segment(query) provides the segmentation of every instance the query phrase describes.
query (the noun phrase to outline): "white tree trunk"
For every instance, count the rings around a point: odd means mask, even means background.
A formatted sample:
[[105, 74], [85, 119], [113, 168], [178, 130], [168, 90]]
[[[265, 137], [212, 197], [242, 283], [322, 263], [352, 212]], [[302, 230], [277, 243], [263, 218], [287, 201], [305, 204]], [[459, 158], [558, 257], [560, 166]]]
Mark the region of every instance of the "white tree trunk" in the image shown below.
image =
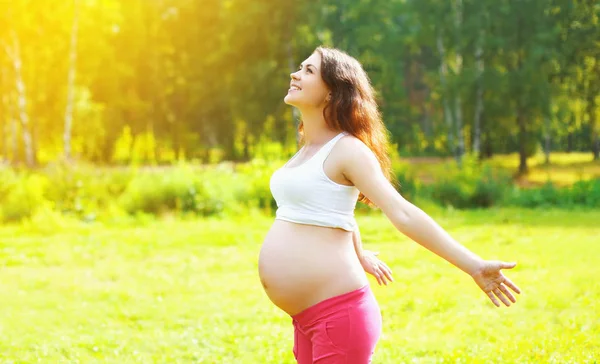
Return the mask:
[[445, 49], [443, 43], [442, 35], [442, 31], [440, 30], [437, 36], [437, 47], [440, 58], [440, 65], [439, 70], [440, 76], [440, 80], [442, 91], [442, 99], [444, 111], [444, 117], [447, 127], [447, 131], [448, 147], [453, 154], [454, 152], [454, 136], [453, 138], [454, 131], [453, 124], [454, 124], [452, 119], [453, 117], [450, 105], [449, 95], [450, 95], [447, 85], [448, 66], [446, 61], [445, 54]]
[[35, 162], [35, 157], [31, 134], [29, 128], [29, 117], [27, 113], [27, 106], [25, 86], [22, 75], [22, 64], [19, 41], [14, 31], [12, 34], [13, 44], [13, 48], [12, 48], [4, 44], [5, 50], [12, 62], [15, 73], [15, 79], [17, 94], [17, 100], [18, 112], [21, 125], [24, 146], [25, 150], [26, 164], [30, 167], [34, 166]]
[[[6, 115], [5, 119], [6, 121], [3, 128], [3, 134], [4, 140], [2, 141], [3, 145], [3, 157], [10, 163], [14, 162], [17, 155], [17, 151], [18, 145], [17, 141], [18, 127], [18, 122], [15, 117], [14, 102], [14, 91], [9, 89], [2, 94], [2, 101]], [[9, 77], [9, 72], [5, 67], [1, 67], [2, 75], [2, 79], [8, 81]], [[7, 89], [8, 83], [2, 84], [3, 89]]]
[[18, 154], [18, 120], [14, 116], [14, 111], [11, 106], [9, 125], [9, 140], [11, 141], [10, 148], [11, 162], [15, 162]]
[[481, 152], [481, 121], [484, 110], [484, 103], [483, 99], [484, 89], [483, 74], [484, 76], [485, 66], [483, 56], [483, 47], [485, 36], [485, 31], [483, 27], [480, 30], [475, 52], [476, 70], [476, 93], [475, 108], [473, 132], [473, 153], [477, 156], [479, 156]]
[[[11, 118], [9, 110], [9, 106], [8, 93], [5, 91], [1, 98], [3, 115], [1, 113], [0, 116], [4, 122], [0, 124], [2, 129], [0, 130], [2, 147], [1, 155], [3, 159], [8, 160], [8, 141], [11, 140], [7, 138], [9, 131], [9, 127], [11, 122]], [[5, 90], [7, 89], [3, 81], [8, 79], [6, 68], [0, 63], [0, 89]]]
[[69, 62], [70, 60], [67, 84], [67, 100], [66, 105], [63, 138], [64, 158], [68, 161], [71, 157], [71, 140], [73, 116], [74, 100], [75, 86], [76, 68], [77, 46], [77, 38], [79, 14], [78, 13], [78, 0], [74, 0], [74, 15], [71, 33], [70, 50]]

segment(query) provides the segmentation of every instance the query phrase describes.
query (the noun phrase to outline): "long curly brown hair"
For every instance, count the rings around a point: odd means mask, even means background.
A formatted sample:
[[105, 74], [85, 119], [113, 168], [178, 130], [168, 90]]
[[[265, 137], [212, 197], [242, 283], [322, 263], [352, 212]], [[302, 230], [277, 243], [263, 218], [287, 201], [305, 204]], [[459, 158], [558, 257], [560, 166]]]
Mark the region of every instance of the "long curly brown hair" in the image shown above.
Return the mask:
[[[391, 168], [391, 162], [388, 152], [389, 144], [389, 133], [382, 120], [375, 98], [375, 92], [365, 71], [359, 61], [340, 50], [320, 46], [314, 50], [321, 55], [321, 72], [322, 78], [331, 91], [331, 98], [323, 112], [326, 123], [331, 128], [348, 132], [363, 142], [376, 156], [385, 176], [393, 185], [397, 184]], [[375, 206], [362, 192], [359, 196], [359, 201], [371, 206]], [[302, 142], [303, 138], [303, 124], [301, 120], [298, 129]]]

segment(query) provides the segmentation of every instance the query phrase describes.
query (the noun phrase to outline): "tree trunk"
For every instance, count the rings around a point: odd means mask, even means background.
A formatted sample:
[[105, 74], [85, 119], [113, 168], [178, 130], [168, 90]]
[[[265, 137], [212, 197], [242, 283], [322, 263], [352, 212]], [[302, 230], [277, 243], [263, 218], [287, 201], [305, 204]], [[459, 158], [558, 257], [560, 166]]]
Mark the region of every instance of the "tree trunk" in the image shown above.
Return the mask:
[[548, 165], [550, 164], [551, 142], [550, 125], [550, 117], [546, 115], [545, 119], [544, 136], [544, 148], [545, 160], [545, 164]]
[[4, 112], [1, 113], [0, 114], [0, 142], [2, 146], [2, 148], [0, 151], [0, 162], [7, 159], [7, 150], [8, 152], [7, 143], [7, 138], [6, 138], [8, 123], [3, 122], [8, 119], [7, 114], [6, 116]]
[[454, 139], [453, 135], [454, 131], [453, 124], [453, 114], [450, 107], [448, 87], [447, 86], [447, 82], [448, 66], [445, 57], [445, 49], [443, 44], [442, 33], [440, 29], [437, 36], [437, 47], [440, 58], [440, 65], [439, 70], [440, 76], [440, 80], [442, 91], [442, 98], [444, 113], [444, 118], [446, 123], [447, 129], [447, 133], [448, 147], [452, 154], [454, 152]]
[[[462, 101], [459, 87], [456, 87], [455, 92], [455, 120], [457, 144], [456, 153], [456, 159], [459, 166], [462, 166], [462, 159], [465, 152], [464, 136], [463, 132]], [[455, 59], [455, 68], [456, 66], [455, 76], [457, 79], [461, 76], [463, 60], [462, 55], [461, 38], [460, 34], [462, 25], [462, 0], [455, 0], [455, 40], [456, 44]]]
[[480, 154], [481, 144], [480, 137], [481, 139], [481, 120], [484, 110], [484, 103], [483, 99], [484, 89], [483, 74], [484, 76], [485, 66], [483, 56], [483, 47], [485, 32], [483, 28], [481, 28], [477, 42], [475, 53], [477, 78], [476, 81], [476, 93], [475, 108], [473, 132], [473, 152], [476, 156]]
[[76, 71], [77, 41], [78, 21], [79, 17], [78, 10], [78, 0], [74, 0], [74, 15], [71, 33], [70, 50], [70, 54], [69, 58], [70, 62], [67, 83], [67, 100], [65, 112], [65, 117], [63, 139], [64, 156], [65, 160], [71, 160], [71, 141], [73, 114], [74, 94]]
[[520, 104], [517, 109], [517, 124], [519, 128], [519, 174], [521, 175], [527, 173], [528, 170], [527, 161], [526, 143], [527, 143], [526, 127], [526, 123], [523, 109]]
[[[429, 144], [433, 136], [432, 121], [429, 112], [429, 106], [427, 102], [421, 102], [421, 114], [422, 116], [421, 121], [421, 125], [425, 138]], [[429, 94], [429, 90], [427, 87], [425, 93]]]
[[[517, 125], [519, 129], [519, 167], [518, 171], [520, 175], [524, 174], [528, 172], [527, 159], [527, 153], [526, 146], [527, 148], [526, 120], [525, 120], [523, 100], [524, 96], [522, 87], [518, 87], [516, 98], [516, 110], [517, 114], [516, 118]], [[518, 15], [516, 31], [517, 39], [517, 50], [524, 44], [521, 37], [522, 30], [523, 32], [522, 25], [523, 20], [520, 13]], [[515, 70], [521, 71], [523, 66], [522, 52], [518, 50]]]
[[10, 129], [9, 140], [13, 143], [10, 145], [11, 151], [11, 161], [14, 165], [18, 160], [18, 154], [19, 150], [18, 139], [18, 121], [14, 114], [12, 109], [11, 111], [10, 116]]
[[15, 79], [17, 94], [17, 102], [19, 119], [21, 124], [22, 134], [25, 151], [26, 163], [28, 167], [33, 167], [36, 163], [31, 134], [29, 128], [29, 117], [27, 113], [27, 103], [25, 86], [22, 75], [22, 63], [20, 51], [19, 40], [14, 32], [10, 35], [12, 35], [14, 49], [12, 49], [5, 44], [5, 50], [12, 62], [15, 73]]
[[482, 120], [483, 140], [482, 147], [483, 145], [482, 152], [482, 158], [479, 159], [488, 159], [493, 157], [494, 152], [492, 143], [491, 132], [490, 130], [485, 128], [485, 114]]
[[574, 136], [573, 129], [575, 122], [575, 114], [572, 110], [570, 113], [569, 125], [568, 129], [567, 142], [567, 153], [569, 153], [573, 152], [574, 148], [573, 142]]
[[243, 155], [244, 161], [248, 161], [251, 159], [250, 154], [250, 140], [249, 135], [250, 135], [248, 126], [247, 125], [244, 129], [244, 133], [243, 142], [244, 146], [243, 151]]
[[[9, 128], [12, 122], [12, 118], [10, 110], [10, 103], [8, 93], [5, 91], [1, 98], [2, 106], [2, 114], [0, 114], [2, 121], [0, 128], [2, 148], [1, 154], [4, 159], [7, 160], [9, 159], [8, 155], [9, 149], [8, 150], [9, 139], [8, 138]], [[5, 68], [0, 63], [0, 82], [0, 86], [2, 90], [8, 90], [4, 81], [9, 79]]]
[[600, 141], [597, 128], [596, 112], [595, 97], [596, 96], [594, 92], [588, 92], [587, 108], [587, 112], [589, 119], [591, 143], [591, 148], [594, 160], [600, 160]]

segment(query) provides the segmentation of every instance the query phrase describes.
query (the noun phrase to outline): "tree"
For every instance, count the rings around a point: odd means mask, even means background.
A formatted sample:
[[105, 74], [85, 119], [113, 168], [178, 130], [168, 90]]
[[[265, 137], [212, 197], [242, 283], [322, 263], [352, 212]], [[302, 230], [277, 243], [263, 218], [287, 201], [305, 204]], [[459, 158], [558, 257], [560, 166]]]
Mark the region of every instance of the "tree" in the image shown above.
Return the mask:
[[75, 82], [76, 72], [77, 42], [77, 34], [79, 17], [78, 6], [78, 0], [73, 0], [74, 7], [74, 11], [71, 35], [69, 55], [69, 70], [67, 84], [67, 99], [65, 111], [65, 121], [63, 138], [64, 150], [64, 158], [68, 161], [71, 157], [71, 136], [73, 116]]

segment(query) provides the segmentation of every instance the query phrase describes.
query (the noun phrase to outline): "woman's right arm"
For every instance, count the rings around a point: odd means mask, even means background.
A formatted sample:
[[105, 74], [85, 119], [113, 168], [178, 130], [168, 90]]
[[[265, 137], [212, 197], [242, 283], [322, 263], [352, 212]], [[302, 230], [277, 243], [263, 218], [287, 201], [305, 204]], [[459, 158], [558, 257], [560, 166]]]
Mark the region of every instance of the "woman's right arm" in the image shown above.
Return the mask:
[[500, 269], [510, 269], [517, 264], [494, 261], [486, 261], [456, 241], [429, 216], [420, 209], [403, 198], [387, 179], [383, 173], [376, 157], [368, 147], [358, 140], [348, 138], [348, 146], [343, 165], [344, 174], [360, 191], [383, 211], [392, 223], [400, 232], [470, 275], [495, 305], [499, 306], [498, 299], [508, 306], [510, 301], [515, 302], [514, 296], [508, 291], [507, 286], [519, 294], [521, 290], [501, 273]]

